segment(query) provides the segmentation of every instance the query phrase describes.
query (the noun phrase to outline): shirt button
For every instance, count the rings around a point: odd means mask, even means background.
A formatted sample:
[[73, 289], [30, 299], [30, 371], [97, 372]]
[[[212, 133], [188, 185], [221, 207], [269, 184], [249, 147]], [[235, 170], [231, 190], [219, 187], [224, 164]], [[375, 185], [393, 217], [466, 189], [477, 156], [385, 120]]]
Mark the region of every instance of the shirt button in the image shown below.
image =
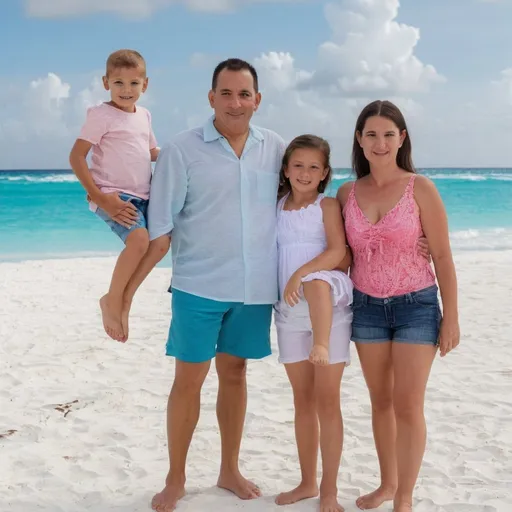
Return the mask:
[[384, 304], [388, 304], [389, 300], [388, 299], [384, 299]]

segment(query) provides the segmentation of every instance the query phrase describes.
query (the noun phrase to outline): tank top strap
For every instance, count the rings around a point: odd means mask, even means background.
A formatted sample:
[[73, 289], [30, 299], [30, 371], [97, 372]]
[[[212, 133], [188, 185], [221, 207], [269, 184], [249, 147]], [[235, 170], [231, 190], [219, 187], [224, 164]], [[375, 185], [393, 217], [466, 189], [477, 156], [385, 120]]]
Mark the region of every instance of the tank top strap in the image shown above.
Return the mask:
[[405, 192], [405, 196], [408, 198], [414, 198], [414, 183], [417, 175], [416, 174], [412, 174], [407, 185]]
[[314, 204], [318, 206], [318, 204], [319, 206], [321, 201], [325, 196], [325, 194], [321, 193], [320, 192], [317, 198], [314, 203]]
[[278, 201], [277, 208], [278, 211], [282, 211], [284, 206], [284, 204], [289, 194], [288, 192], [285, 196], [284, 196]]

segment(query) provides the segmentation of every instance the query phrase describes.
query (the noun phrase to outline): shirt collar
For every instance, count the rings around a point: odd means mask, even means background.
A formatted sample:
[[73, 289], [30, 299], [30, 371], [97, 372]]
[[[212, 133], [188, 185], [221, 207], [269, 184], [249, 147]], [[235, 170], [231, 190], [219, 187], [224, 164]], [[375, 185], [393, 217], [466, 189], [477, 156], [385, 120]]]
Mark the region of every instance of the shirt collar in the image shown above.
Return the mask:
[[[211, 142], [219, 139], [223, 137], [214, 125], [214, 121], [215, 117], [211, 116], [209, 120], [205, 124], [203, 127], [203, 136], [204, 142]], [[263, 141], [264, 137], [260, 130], [259, 130], [251, 124], [249, 126], [249, 138], [253, 138], [259, 141]]]

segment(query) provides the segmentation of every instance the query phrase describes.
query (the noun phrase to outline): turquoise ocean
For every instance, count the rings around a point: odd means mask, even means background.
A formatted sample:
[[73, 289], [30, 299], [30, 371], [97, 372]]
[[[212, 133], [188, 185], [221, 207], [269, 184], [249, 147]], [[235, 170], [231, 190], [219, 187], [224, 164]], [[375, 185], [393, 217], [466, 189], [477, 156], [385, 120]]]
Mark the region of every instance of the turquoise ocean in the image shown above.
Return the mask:
[[[106, 256], [119, 253], [122, 244], [103, 222], [88, 210], [84, 192], [71, 171], [27, 171], [0, 171], [0, 261], [15, 261], [41, 259]], [[512, 249], [512, 169], [447, 169], [438, 168], [419, 171], [432, 179], [438, 188], [447, 208], [453, 250], [503, 250]], [[350, 171], [345, 169], [336, 169], [328, 193], [333, 196], [340, 185], [352, 177]]]

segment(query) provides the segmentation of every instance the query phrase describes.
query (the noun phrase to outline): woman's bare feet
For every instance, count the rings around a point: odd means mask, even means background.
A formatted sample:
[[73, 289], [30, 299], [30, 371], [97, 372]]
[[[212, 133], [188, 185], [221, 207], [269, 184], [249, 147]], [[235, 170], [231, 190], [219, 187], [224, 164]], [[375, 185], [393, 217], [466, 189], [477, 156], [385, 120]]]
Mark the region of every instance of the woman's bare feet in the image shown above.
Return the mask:
[[320, 512], [344, 512], [344, 508], [339, 504], [336, 495], [326, 495], [320, 497]]
[[361, 496], [356, 500], [356, 504], [359, 509], [364, 510], [368, 510], [377, 508], [387, 501], [393, 500], [395, 495], [396, 490], [394, 488], [390, 488], [381, 486], [376, 490], [366, 495]]
[[99, 301], [102, 315], [103, 325], [106, 333], [113, 339], [121, 342], [124, 336], [121, 321], [120, 314], [116, 314], [116, 309], [120, 310], [122, 308], [116, 308], [106, 293]]
[[290, 491], [281, 493], [276, 497], [275, 502], [278, 505], [289, 505], [305, 499], [313, 498], [318, 496], [319, 491], [318, 487], [316, 483], [310, 484], [305, 484], [301, 483], [298, 487]]
[[166, 485], [163, 491], [155, 495], [152, 500], [151, 506], [153, 511], [160, 512], [172, 512], [176, 509], [178, 501], [185, 496], [185, 491], [184, 487], [180, 485], [178, 486]]
[[329, 365], [329, 352], [328, 348], [318, 344], [314, 344], [310, 353], [309, 358], [310, 362], [316, 365]]
[[248, 500], [255, 499], [261, 496], [261, 491], [254, 483], [246, 479], [239, 473], [226, 473], [228, 472], [220, 474], [217, 484], [218, 487], [229, 491], [233, 493], [242, 500]]

